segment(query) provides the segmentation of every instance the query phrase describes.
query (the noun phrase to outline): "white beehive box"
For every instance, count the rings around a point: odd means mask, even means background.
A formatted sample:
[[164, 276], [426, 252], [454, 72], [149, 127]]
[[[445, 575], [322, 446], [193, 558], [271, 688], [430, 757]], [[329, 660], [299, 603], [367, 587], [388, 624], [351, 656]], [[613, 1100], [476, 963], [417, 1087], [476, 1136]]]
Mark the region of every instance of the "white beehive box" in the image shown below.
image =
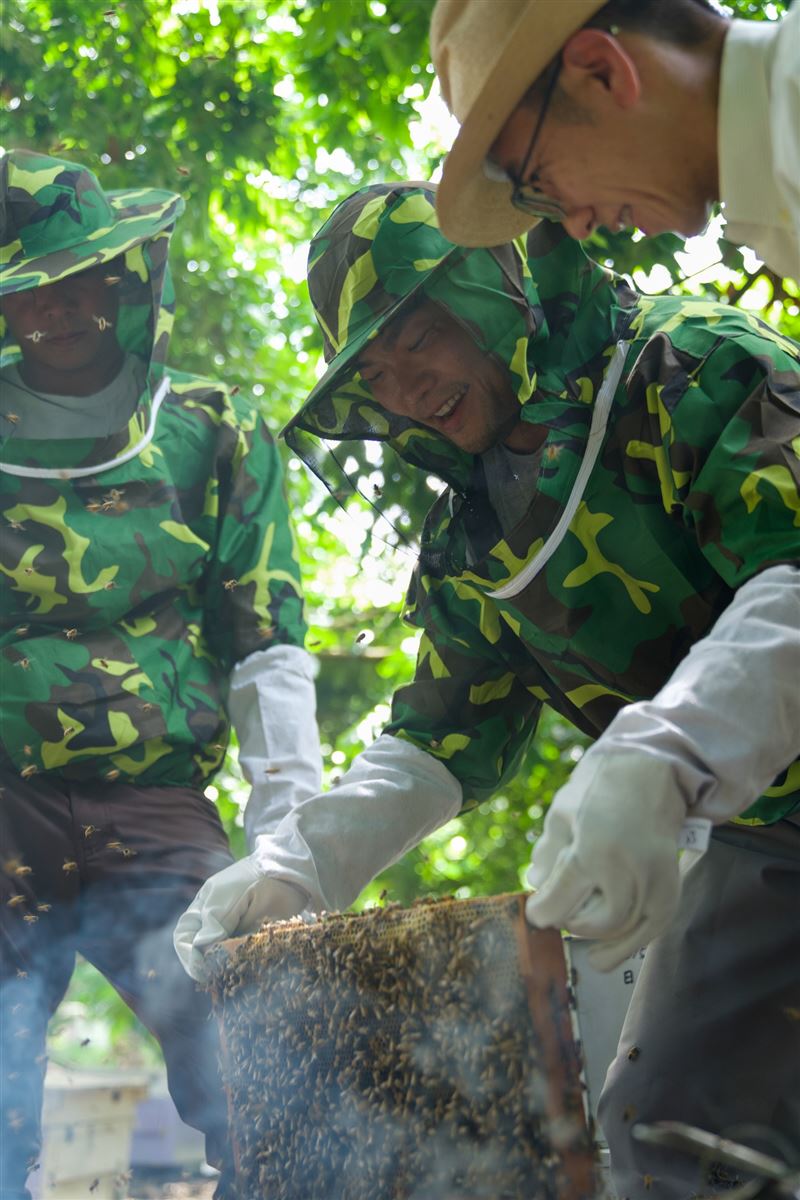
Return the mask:
[[179, 1168], [197, 1170], [205, 1163], [205, 1139], [201, 1132], [187, 1125], [182, 1121], [168, 1092], [166, 1073], [161, 1071], [151, 1075], [149, 1094], [138, 1106], [131, 1148], [131, 1165], [135, 1168]]
[[28, 1185], [34, 1200], [118, 1200], [126, 1196], [132, 1135], [138, 1104], [148, 1093], [147, 1072], [71, 1071], [50, 1064], [47, 1071], [43, 1112], [43, 1145], [40, 1166], [29, 1177]]

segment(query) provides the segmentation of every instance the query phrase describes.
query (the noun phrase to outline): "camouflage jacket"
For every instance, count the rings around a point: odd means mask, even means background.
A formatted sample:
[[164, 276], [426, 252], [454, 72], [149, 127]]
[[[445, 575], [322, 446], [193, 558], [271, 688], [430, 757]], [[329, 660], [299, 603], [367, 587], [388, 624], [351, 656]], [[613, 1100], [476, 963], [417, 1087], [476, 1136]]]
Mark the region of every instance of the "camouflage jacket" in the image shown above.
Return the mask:
[[[108, 778], [171, 786], [201, 783], [220, 765], [227, 745], [226, 682], [233, 665], [252, 652], [280, 643], [302, 645], [305, 631], [298, 571], [277, 449], [256, 409], [224, 386], [164, 366], [173, 308], [166, 253], [179, 198], [173, 196], [170, 222], [148, 237], [137, 227], [127, 193], [120, 193], [128, 205], [106, 255], [126, 254], [118, 329], [121, 346], [149, 362], [148, 384], [128, 427], [108, 438], [55, 441], [15, 438], [13, 422], [3, 421], [0, 459], [0, 501], [3, 534], [0, 544], [0, 766], [28, 777], [38, 771], [71, 778]], [[94, 262], [96, 258], [53, 261], [44, 256], [3, 273], [3, 287], [33, 286]], [[4, 345], [4, 363], [17, 358], [18, 348]]]
[[[340, 497], [345, 482], [370, 495], [347, 456], [329, 449], [333, 441], [369, 440], [381, 446], [380, 472], [387, 481], [407, 462], [448, 483], [426, 518], [405, 616], [423, 631], [415, 678], [395, 694], [389, 731], [440, 758], [462, 784], [467, 806], [491, 794], [518, 765], [535, 731], [541, 706], [546, 702], [591, 736], [600, 735], [623, 705], [655, 696], [693, 644], [707, 633], [741, 584], [768, 566], [800, 560], [800, 378], [798, 346], [744, 312], [690, 297], [643, 297], [594, 262], [556, 226], [543, 222], [526, 241], [487, 250], [462, 250], [445, 241], [436, 227], [431, 189], [400, 185], [367, 189], [334, 213], [312, 244], [309, 284], [332, 364], [284, 435]], [[504, 536], [489, 501], [481, 461], [458, 450], [433, 431], [389, 415], [375, 404], [353, 364], [360, 349], [410, 297], [423, 291], [465, 326], [483, 349], [500, 357], [509, 369], [521, 406], [521, 419], [546, 427], [542, 469], [527, 514]], [[740, 819], [757, 823], [774, 821], [800, 805], [800, 763], [795, 762]], [[375, 452], [366, 463], [375, 478]]]

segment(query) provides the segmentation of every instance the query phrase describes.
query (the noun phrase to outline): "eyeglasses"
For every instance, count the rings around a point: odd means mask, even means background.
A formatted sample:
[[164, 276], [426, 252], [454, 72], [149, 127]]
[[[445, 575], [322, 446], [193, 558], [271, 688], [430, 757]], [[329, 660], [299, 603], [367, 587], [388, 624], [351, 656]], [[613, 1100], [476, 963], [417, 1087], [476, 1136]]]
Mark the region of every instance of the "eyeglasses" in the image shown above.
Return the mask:
[[534, 171], [527, 181], [525, 177], [559, 78], [561, 67], [560, 55], [554, 66], [546, 85], [539, 114], [518, 175], [507, 174], [513, 186], [510, 203], [517, 209], [535, 217], [559, 221], [567, 215], [560, 204], [549, 197], [536, 186], [538, 172]]

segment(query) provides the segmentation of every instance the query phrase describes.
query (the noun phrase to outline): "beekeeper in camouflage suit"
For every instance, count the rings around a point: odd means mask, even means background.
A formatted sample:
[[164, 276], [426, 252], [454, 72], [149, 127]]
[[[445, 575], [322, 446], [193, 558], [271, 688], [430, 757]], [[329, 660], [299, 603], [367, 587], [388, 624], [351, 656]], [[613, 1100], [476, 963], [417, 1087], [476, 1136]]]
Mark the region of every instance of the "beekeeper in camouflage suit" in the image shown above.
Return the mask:
[[276, 447], [253, 406], [226, 387], [166, 366], [173, 300], [167, 265], [169, 237], [184, 204], [179, 196], [150, 188], [104, 193], [95, 176], [82, 166], [21, 150], [0, 159], [3, 227], [2, 308], [4, 332], [0, 395], [2, 530], [1, 772], [2, 1087], [4, 1108], [0, 1137], [3, 1198], [25, 1196], [26, 1170], [37, 1161], [47, 1022], [67, 989], [77, 950], [101, 971], [159, 1040], [166, 1060], [170, 1090], [183, 1119], [206, 1133], [208, 1161], [220, 1163], [227, 1122], [207, 999], [184, 974], [171, 945], [174, 921], [207, 877], [233, 861], [225, 833], [204, 789], [224, 758], [232, 719], [239, 736], [240, 761], [254, 786], [244, 821], [252, 845], [299, 799], [320, 789], [319, 754], [299, 578]]
[[[686, 297], [647, 298], [595, 263], [556, 226], [546, 222], [524, 242], [475, 252], [454, 247], [438, 233], [431, 186], [398, 184], [365, 188], [338, 207], [311, 244], [309, 282], [329, 369], [285, 432], [288, 442], [338, 494], [356, 486], [373, 504], [407, 466], [446, 485], [426, 518], [406, 616], [422, 633], [415, 679], [395, 694], [391, 722], [335, 787], [297, 807], [258, 850], [259, 906], [285, 912], [293, 886], [312, 910], [345, 908], [372, 876], [452, 816], [495, 792], [522, 760], [545, 702], [597, 740], [555, 798], [533, 855], [529, 919], [597, 939], [595, 963], [607, 969], [653, 939], [602, 1107], [620, 1196], [683, 1197], [693, 1191], [692, 1161], [659, 1156], [630, 1140], [632, 1119], [680, 1118], [717, 1131], [751, 1121], [797, 1133], [800, 982], [800, 766], [798, 761], [800, 630], [800, 375], [797, 346], [744, 312]], [[716, 825], [708, 853], [690, 866], [680, 898], [678, 841], [687, 816]], [[201, 973], [192, 941], [218, 885], [212, 878], [176, 935], [186, 966]]]

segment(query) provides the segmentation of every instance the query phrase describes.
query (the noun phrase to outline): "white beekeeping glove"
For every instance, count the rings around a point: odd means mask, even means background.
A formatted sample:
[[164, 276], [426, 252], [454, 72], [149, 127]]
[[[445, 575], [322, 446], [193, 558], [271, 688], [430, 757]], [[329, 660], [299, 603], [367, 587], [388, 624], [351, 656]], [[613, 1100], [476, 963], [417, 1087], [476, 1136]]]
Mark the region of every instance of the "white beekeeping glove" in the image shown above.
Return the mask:
[[256, 931], [264, 921], [285, 919], [301, 913], [306, 905], [306, 895], [291, 884], [264, 876], [256, 857], [251, 854], [210, 877], [200, 889], [189, 907], [178, 920], [173, 935], [175, 949], [186, 972], [198, 982], [207, 979], [203, 953], [210, 945], [230, 937]]
[[[255, 851], [259, 835], [271, 833], [292, 809], [321, 790], [321, 757], [316, 717], [315, 664], [308, 652], [295, 645], [279, 645], [255, 652], [234, 667], [229, 684], [228, 711], [239, 741], [239, 763], [251, 789], [243, 817], [249, 846]], [[175, 928], [175, 947], [187, 972], [198, 980], [204, 977], [203, 949], [223, 938], [256, 930], [267, 919], [283, 919], [299, 913], [305, 906], [305, 893], [276, 879], [266, 884], [256, 856], [250, 855], [213, 876], [205, 883]]]
[[526, 914], [533, 925], [558, 927], [602, 942], [589, 953], [594, 965], [607, 971], [666, 929], [677, 907], [680, 888], [677, 853], [685, 815], [721, 823], [746, 810], [797, 756], [800, 713], [800, 571], [788, 564], [767, 569], [744, 584], [706, 637], [696, 644], [653, 700], [626, 706], [582, 759], [549, 808], [543, 835], [534, 848], [528, 880], [538, 892], [527, 901]]
[[403, 739], [383, 735], [358, 756], [342, 779], [326, 793], [321, 792], [289, 811], [273, 832], [256, 835], [253, 854], [210, 878], [177, 924], [174, 937], [176, 950], [187, 972], [198, 980], [204, 977], [202, 950], [220, 939], [254, 929], [264, 919], [281, 919], [304, 911], [342, 910], [354, 901], [366, 883], [461, 809], [462, 786], [439, 760]]
[[538, 891], [526, 902], [526, 916], [534, 926], [563, 928], [580, 937], [607, 939], [590, 951], [591, 962], [600, 969], [610, 969], [664, 930], [674, 914], [679, 897], [678, 840], [687, 807], [669, 764], [649, 755], [630, 753], [600, 756], [592, 762], [587, 754], [552, 801], [542, 837], [536, 843], [526, 879]]
[[278, 645], [251, 655], [235, 667], [231, 675], [228, 702], [228, 711], [239, 741], [239, 763], [252, 788], [243, 817], [249, 847], [253, 848], [258, 835], [273, 831], [287, 813], [303, 801], [319, 792], [321, 784], [321, 754], [316, 716], [315, 661], [307, 651], [294, 645]]

